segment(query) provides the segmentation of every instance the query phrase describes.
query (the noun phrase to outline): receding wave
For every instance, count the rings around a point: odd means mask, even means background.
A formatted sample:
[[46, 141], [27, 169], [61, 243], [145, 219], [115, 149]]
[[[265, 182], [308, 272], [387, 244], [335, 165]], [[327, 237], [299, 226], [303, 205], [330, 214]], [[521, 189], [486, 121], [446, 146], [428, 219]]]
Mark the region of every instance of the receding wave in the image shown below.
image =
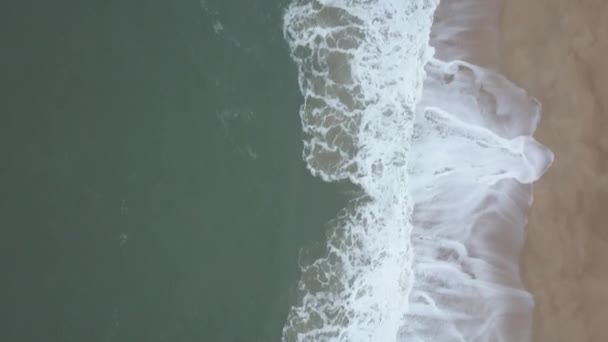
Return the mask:
[[[436, 0], [296, 0], [285, 11], [284, 32], [299, 70], [299, 81], [304, 100], [300, 114], [305, 135], [303, 156], [311, 172], [327, 181], [349, 180], [362, 190], [333, 222], [324, 256], [303, 264], [298, 297], [288, 315], [283, 332], [283, 341], [526, 341], [530, 328], [533, 299], [521, 284], [517, 261], [523, 240], [527, 211], [531, 203], [531, 183], [539, 178], [553, 160], [553, 154], [531, 137], [540, 116], [540, 104], [496, 72], [471, 63], [488, 66], [472, 52], [468, 32], [483, 16], [483, 7], [471, 6], [481, 0], [449, 1], [440, 6]], [[447, 7], [454, 12], [444, 21], [440, 15]], [[450, 18], [469, 13], [465, 21]], [[469, 11], [481, 8], [476, 17]], [[431, 31], [435, 13], [438, 21]], [[453, 46], [463, 40], [462, 48]]]

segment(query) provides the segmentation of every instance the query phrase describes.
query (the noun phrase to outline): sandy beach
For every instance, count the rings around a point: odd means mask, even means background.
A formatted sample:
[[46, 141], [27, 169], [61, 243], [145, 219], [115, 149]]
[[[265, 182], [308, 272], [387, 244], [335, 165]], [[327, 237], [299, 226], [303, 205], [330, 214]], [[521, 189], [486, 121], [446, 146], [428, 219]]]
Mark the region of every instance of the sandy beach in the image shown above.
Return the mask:
[[502, 72], [543, 103], [543, 116], [536, 133], [536, 138], [554, 151], [556, 159], [553, 165], [534, 187], [535, 201], [530, 216], [527, 242], [521, 259], [524, 282], [536, 298], [534, 342], [608, 341], [608, 195], [608, 66], [608, 0], [507, 0], [503, 11], [501, 23], [502, 29], [501, 50]]

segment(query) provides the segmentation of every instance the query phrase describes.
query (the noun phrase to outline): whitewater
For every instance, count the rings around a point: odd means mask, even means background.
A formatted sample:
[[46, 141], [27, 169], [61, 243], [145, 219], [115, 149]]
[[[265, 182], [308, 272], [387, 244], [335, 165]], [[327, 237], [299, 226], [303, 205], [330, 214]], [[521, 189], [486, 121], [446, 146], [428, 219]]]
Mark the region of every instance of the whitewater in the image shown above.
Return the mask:
[[294, 0], [284, 13], [284, 33], [299, 73], [299, 85], [305, 100], [299, 113], [305, 137], [303, 157], [310, 172], [328, 182], [349, 181], [360, 190], [332, 223], [323, 257], [301, 264], [302, 276], [298, 286], [298, 297], [289, 311], [283, 331], [283, 341], [434, 341], [529, 341], [534, 299], [524, 288], [519, 276], [518, 259], [525, 236], [528, 210], [532, 203], [532, 185], [554, 161], [552, 152], [532, 138], [540, 117], [540, 104], [493, 69], [491, 63], [477, 52], [475, 30], [489, 28], [497, 1], [467, 0], [364, 0]]

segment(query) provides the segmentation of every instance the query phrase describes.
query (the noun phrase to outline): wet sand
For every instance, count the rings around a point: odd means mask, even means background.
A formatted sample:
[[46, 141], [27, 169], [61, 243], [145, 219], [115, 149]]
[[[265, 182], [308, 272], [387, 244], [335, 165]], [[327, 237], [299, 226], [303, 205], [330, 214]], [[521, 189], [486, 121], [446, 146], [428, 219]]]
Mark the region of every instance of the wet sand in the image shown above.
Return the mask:
[[534, 340], [539, 342], [608, 341], [608, 0], [507, 0], [502, 15], [501, 53], [502, 69], [506, 76], [524, 88], [543, 103], [543, 116], [535, 136], [554, 151], [556, 158], [554, 164], [534, 187], [535, 201], [531, 212], [526, 245], [521, 259], [524, 282], [536, 298]]

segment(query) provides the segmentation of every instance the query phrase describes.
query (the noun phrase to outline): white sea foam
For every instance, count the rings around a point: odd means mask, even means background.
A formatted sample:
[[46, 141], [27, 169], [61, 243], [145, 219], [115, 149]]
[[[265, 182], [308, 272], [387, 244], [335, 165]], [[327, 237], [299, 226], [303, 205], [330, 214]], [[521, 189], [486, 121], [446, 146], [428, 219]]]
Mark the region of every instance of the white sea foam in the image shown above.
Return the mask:
[[442, 31], [432, 33], [437, 47], [447, 46], [435, 56], [429, 42], [437, 0], [297, 0], [286, 10], [284, 31], [299, 70], [299, 82], [305, 101], [300, 111], [305, 137], [304, 157], [311, 172], [327, 181], [347, 179], [360, 187], [363, 194], [341, 213], [328, 237], [326, 255], [302, 266], [303, 274], [298, 288], [301, 296], [289, 312], [283, 333], [283, 341], [526, 341], [533, 301], [519, 280], [517, 261], [522, 242], [527, 210], [531, 202], [531, 182], [536, 181], [552, 161], [553, 154], [531, 137], [539, 118], [539, 104], [497, 73], [462, 61], [445, 62], [438, 58], [467, 58], [475, 62], [474, 56], [449, 45], [467, 33], [464, 21], [444, 21]]

